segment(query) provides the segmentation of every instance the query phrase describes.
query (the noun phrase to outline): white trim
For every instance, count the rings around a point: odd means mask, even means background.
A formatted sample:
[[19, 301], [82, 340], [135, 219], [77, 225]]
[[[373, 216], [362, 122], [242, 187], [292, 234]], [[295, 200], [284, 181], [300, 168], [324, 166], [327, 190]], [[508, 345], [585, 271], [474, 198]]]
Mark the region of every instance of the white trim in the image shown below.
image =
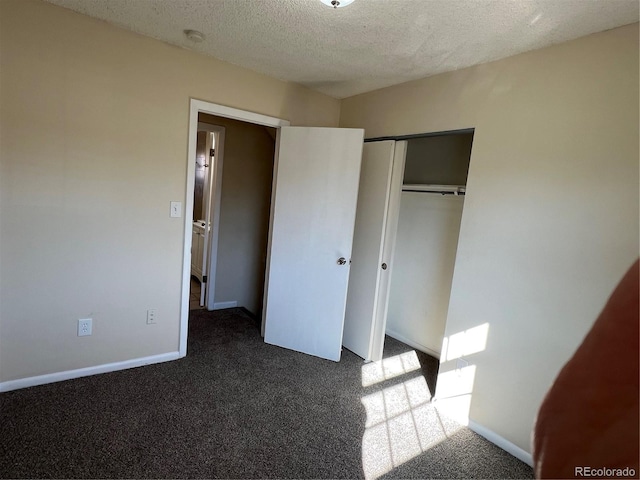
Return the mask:
[[121, 370], [170, 361], [180, 358], [180, 354], [176, 351], [162, 354], [128, 360], [72, 370], [19, 379], [7, 381], [0, 383], [0, 392], [5, 392], [29, 387], [62, 381]]
[[532, 455], [508, 440], [489, 429], [469, 419], [468, 426], [471, 430], [480, 435], [507, 452], [532, 467], [533, 467]]
[[436, 358], [440, 360], [440, 352], [435, 351], [398, 333], [394, 331], [387, 328], [385, 334], [416, 349]]
[[187, 161], [186, 193], [184, 215], [184, 233], [183, 268], [181, 300], [180, 326], [179, 341], [179, 352], [181, 357], [186, 356], [188, 326], [190, 286], [191, 266], [192, 228], [195, 177], [195, 162], [190, 160], [196, 158], [198, 117], [198, 111], [194, 106], [194, 101], [191, 100], [189, 123]]
[[273, 229], [274, 208], [276, 200], [276, 193], [280, 145], [280, 141], [282, 130], [278, 129], [276, 132], [274, 160], [272, 180], [269, 219], [267, 246], [267, 251], [265, 267], [265, 274], [263, 294], [263, 300], [261, 324], [261, 336], [264, 340], [265, 335], [268, 292], [269, 286], [268, 277], [268, 273], [270, 270], [270, 264], [272, 243]]
[[213, 310], [218, 310], [230, 308], [234, 308], [238, 306], [238, 302], [236, 301], [229, 301], [225, 302], [218, 302], [213, 304]]
[[200, 112], [266, 126], [278, 128], [284, 126], [290, 126], [290, 121], [208, 102], [191, 98], [190, 103], [187, 157], [186, 161], [187, 165], [186, 194], [185, 203], [184, 220], [183, 264], [179, 343], [179, 357], [186, 357], [187, 349], [190, 283], [191, 271], [191, 253], [193, 201], [195, 178], [195, 162], [191, 161], [196, 156], [196, 139], [198, 127], [198, 116]]
[[261, 114], [225, 106], [196, 99], [191, 99], [191, 107], [201, 112], [251, 123], [272, 127], [290, 126], [290, 121]]

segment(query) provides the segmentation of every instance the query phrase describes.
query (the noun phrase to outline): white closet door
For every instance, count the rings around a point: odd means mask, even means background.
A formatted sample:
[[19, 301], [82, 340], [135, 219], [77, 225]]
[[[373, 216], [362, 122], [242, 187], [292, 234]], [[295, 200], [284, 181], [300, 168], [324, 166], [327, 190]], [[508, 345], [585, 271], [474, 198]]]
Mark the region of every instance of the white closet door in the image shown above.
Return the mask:
[[265, 287], [264, 326], [265, 342], [335, 361], [340, 360], [345, 309], [360, 171], [364, 131], [360, 129], [284, 127], [279, 130], [274, 181], [268, 260]]
[[365, 143], [363, 154], [351, 269], [344, 328], [343, 345], [366, 360], [378, 360], [382, 358], [390, 280], [402, 182], [407, 142], [381, 141]]

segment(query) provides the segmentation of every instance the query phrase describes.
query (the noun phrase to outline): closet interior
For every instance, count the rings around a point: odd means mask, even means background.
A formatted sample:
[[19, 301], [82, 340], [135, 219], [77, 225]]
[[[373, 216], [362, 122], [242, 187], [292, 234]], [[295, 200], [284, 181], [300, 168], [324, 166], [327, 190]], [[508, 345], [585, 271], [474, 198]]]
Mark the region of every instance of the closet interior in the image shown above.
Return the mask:
[[390, 284], [386, 329], [386, 334], [435, 357], [440, 357], [448, 307], [461, 220], [473, 137], [473, 132], [462, 132], [408, 139], [394, 256], [394, 264]]

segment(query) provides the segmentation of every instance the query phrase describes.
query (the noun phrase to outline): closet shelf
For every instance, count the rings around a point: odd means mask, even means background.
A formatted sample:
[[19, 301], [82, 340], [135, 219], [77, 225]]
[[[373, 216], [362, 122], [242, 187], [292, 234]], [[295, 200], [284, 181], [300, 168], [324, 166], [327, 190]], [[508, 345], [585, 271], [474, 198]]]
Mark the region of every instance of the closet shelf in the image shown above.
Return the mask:
[[403, 184], [402, 191], [411, 192], [431, 193], [435, 193], [443, 195], [465, 195], [466, 190], [466, 186], [462, 185], [439, 185], [417, 184]]

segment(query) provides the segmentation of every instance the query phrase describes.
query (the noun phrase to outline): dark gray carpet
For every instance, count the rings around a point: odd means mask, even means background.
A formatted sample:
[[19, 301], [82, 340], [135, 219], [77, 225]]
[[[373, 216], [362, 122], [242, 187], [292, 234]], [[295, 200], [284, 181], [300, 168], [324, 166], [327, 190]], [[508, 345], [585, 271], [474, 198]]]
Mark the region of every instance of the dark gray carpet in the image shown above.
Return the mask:
[[[219, 312], [191, 311], [188, 357], [180, 360], [0, 394], [0, 476], [9, 478], [363, 478], [363, 438], [367, 417], [361, 398], [420, 374], [419, 370], [364, 388], [361, 382], [362, 360], [345, 349], [341, 362], [334, 363], [265, 344], [255, 323], [238, 308]], [[531, 468], [467, 429], [462, 429], [384, 474], [384, 478], [534, 478]], [[429, 387], [435, 380], [437, 362], [425, 356], [420, 359]], [[392, 356], [412, 349], [388, 338], [384, 355]]]

